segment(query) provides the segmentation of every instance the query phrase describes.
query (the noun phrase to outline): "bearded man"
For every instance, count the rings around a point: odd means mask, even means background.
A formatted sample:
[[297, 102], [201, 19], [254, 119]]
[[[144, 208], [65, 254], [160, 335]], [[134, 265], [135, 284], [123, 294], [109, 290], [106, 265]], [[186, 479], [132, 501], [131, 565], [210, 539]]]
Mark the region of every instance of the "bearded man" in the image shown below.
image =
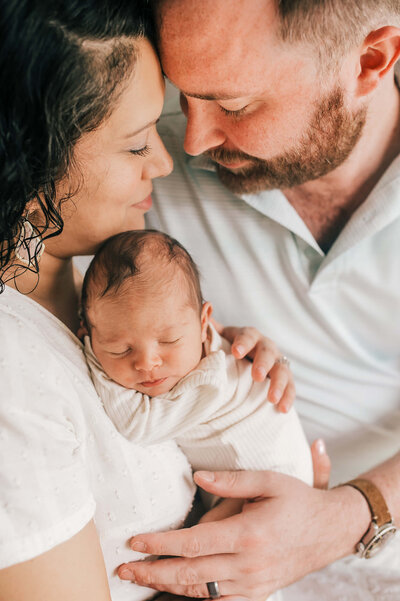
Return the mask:
[[[238, 510], [225, 500], [207, 516], [207, 522], [188, 530], [134, 537], [131, 548], [180, 558], [128, 564], [119, 570], [121, 576], [177, 595], [239, 597], [257, 600], [306, 576], [283, 592], [284, 601], [337, 601], [363, 599], [393, 601], [400, 598], [400, 541], [393, 523], [400, 523], [400, 336], [400, 96], [393, 70], [400, 53], [400, 3], [396, 0], [302, 0], [160, 0], [154, 3], [160, 56], [166, 77], [179, 89], [183, 114], [166, 115], [159, 129], [176, 165], [173, 174], [157, 184], [151, 225], [169, 232], [186, 246], [200, 266], [206, 297], [212, 301], [218, 318], [225, 323], [252, 324], [276, 341], [292, 362], [298, 393], [296, 406], [310, 440], [323, 436], [332, 460], [334, 484], [351, 482], [327, 491], [310, 488], [283, 475], [268, 473], [208, 473], [196, 475], [197, 484], [219, 496], [248, 499]], [[364, 558], [351, 555], [358, 549]]]

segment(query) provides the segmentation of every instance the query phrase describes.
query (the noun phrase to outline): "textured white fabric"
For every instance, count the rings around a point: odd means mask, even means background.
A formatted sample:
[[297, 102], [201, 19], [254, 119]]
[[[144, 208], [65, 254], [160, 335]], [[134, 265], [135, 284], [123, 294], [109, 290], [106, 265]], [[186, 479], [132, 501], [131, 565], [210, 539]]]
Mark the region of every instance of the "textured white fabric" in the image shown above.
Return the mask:
[[[276, 190], [242, 197], [233, 194], [221, 185], [210, 162], [202, 157], [189, 157], [182, 149], [185, 121], [182, 113], [161, 118], [159, 131], [174, 160], [174, 170], [171, 175], [155, 182], [154, 208], [149, 215], [148, 226], [166, 231], [178, 239], [189, 251], [200, 268], [204, 297], [213, 303], [216, 316], [223, 324], [253, 325], [273, 339], [290, 359], [297, 387], [296, 407], [309, 441], [323, 435], [333, 462], [333, 483], [349, 479], [397, 452], [400, 447], [400, 278], [400, 157], [396, 158], [367, 199], [354, 214], [328, 253], [324, 254], [308, 229], [282, 193]], [[400, 542], [398, 537], [384, 554], [384, 562], [380, 557], [362, 562], [356, 558], [337, 563], [330, 568], [292, 587], [290, 601], [359, 601], [394, 601], [400, 599]]]
[[128, 442], [119, 434], [106, 414], [93, 386], [80, 342], [62, 323], [35, 302], [7, 287], [0, 297], [0, 383], [0, 454], [2, 458], [0, 469], [0, 568], [24, 561], [40, 554], [73, 536], [94, 516], [105, 559], [113, 601], [142, 601], [153, 596], [154, 591], [121, 581], [115, 574], [115, 568], [122, 563], [143, 556], [128, 549], [127, 540], [139, 532], [164, 530], [181, 525], [191, 506], [194, 490], [190, 467], [184, 455], [173, 441], [144, 447]]
[[102, 369], [91, 349], [89, 337], [85, 339], [86, 355], [96, 389], [103, 402], [106, 411], [120, 432], [134, 443], [152, 444], [174, 438], [184, 452], [194, 469], [252, 469], [256, 470], [273, 469], [302, 479], [311, 485], [313, 476], [310, 451], [294, 408], [286, 415], [278, 412], [266, 399], [269, 384], [252, 382], [251, 365], [247, 360], [236, 360], [230, 352], [229, 344], [210, 326], [205, 356], [194, 371], [188, 374], [166, 395], [152, 398], [135, 390], [127, 389], [109, 379]]

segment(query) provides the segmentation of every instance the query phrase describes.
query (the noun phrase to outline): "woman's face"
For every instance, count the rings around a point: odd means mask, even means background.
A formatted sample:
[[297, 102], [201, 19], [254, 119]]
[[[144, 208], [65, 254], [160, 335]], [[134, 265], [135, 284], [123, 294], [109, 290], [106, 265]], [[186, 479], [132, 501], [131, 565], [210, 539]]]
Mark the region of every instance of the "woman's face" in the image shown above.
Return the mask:
[[172, 168], [172, 161], [161, 141], [156, 130], [156, 124], [162, 109], [164, 94], [164, 82], [157, 57], [150, 43], [146, 40], [140, 40], [137, 44], [139, 51], [133, 75], [125, 86], [111, 115], [96, 131], [84, 134], [75, 147], [74, 159], [76, 165], [58, 187], [58, 197], [63, 197], [68, 190], [78, 190], [72, 198], [62, 203], [61, 213], [64, 220], [64, 229], [61, 235], [46, 240], [46, 252], [64, 258], [74, 255], [92, 254], [105, 239], [116, 233], [132, 229], [141, 229], [144, 225], [144, 214], [151, 206], [152, 178], [168, 175]]

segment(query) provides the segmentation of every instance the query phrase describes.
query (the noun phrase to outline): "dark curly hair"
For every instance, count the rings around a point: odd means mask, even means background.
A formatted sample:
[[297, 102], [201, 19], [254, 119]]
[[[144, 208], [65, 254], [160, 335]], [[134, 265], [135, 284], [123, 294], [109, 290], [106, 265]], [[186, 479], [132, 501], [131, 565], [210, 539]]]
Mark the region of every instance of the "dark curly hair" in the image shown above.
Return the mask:
[[[0, 0], [0, 292], [3, 287], [4, 275], [12, 257], [28, 203], [35, 201], [43, 213], [44, 223], [39, 233], [44, 238], [60, 234], [64, 225], [59, 208], [64, 199], [56, 198], [56, 183], [67, 173], [73, 159], [74, 146], [81, 135], [97, 128], [109, 114], [123, 88], [123, 84], [134, 70], [136, 55], [135, 40], [144, 37], [153, 38], [152, 25], [146, 0]], [[38, 271], [37, 257], [31, 257], [30, 269]]]

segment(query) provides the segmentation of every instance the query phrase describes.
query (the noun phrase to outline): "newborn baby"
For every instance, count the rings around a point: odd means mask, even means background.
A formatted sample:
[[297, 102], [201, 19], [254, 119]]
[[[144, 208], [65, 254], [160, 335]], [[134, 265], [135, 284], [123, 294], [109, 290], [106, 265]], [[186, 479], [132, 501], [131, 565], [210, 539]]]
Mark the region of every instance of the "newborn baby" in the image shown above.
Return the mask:
[[269, 383], [253, 382], [251, 375], [251, 363], [245, 359], [236, 360], [231, 353], [229, 343], [220, 337], [210, 322], [212, 304], [203, 301], [197, 269], [189, 254], [177, 241], [158, 231], [128, 231], [110, 238], [99, 250], [89, 267], [85, 277], [82, 295], [82, 312], [85, 331], [85, 350], [93, 381], [107, 413], [122, 435], [137, 444], [152, 445], [174, 438], [195, 470], [268, 469], [279, 471], [312, 483], [312, 469], [310, 451], [296, 413], [293, 409], [285, 416], [266, 400]]

